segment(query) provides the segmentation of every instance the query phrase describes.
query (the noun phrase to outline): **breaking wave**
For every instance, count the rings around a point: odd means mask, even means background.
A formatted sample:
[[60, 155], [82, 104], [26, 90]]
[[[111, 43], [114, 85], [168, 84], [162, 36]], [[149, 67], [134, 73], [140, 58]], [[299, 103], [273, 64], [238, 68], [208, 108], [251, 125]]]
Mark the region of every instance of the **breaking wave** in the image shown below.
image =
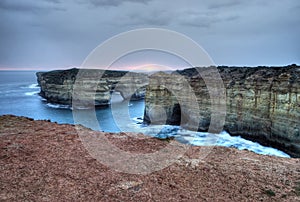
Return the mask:
[[[244, 139], [239, 136], [230, 136], [230, 134], [224, 131], [219, 134], [212, 134], [205, 132], [199, 132], [191, 131], [183, 129], [179, 126], [161, 125], [151, 125], [146, 127], [141, 127], [141, 132], [147, 135], [158, 138], [163, 139], [174, 137], [178, 141], [187, 144], [198, 146], [218, 146], [231, 147], [236, 148], [240, 150], [248, 150], [254, 152], [258, 154], [276, 156], [290, 158], [289, 155], [277, 149], [269, 147], [263, 146], [261, 144]], [[141, 118], [134, 118], [135, 122], [141, 123]]]
[[48, 103], [46, 105], [51, 108], [60, 109], [71, 109], [71, 106], [62, 104], [58, 104]]
[[35, 91], [31, 92], [26, 92], [25, 95], [30, 96], [31, 96], [35, 95], [39, 93], [39, 91]]

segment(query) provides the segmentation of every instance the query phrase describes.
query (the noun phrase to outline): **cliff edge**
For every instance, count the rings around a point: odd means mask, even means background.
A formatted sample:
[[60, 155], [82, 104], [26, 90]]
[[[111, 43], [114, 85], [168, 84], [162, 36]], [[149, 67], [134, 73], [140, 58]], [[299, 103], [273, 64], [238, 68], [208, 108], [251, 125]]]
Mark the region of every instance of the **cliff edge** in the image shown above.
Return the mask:
[[[35, 121], [24, 117], [8, 116], [0, 116], [0, 201], [299, 201], [300, 197], [300, 159], [284, 158], [260, 155], [247, 151], [240, 151], [234, 148], [214, 147], [206, 158], [201, 159], [202, 153], [201, 147], [191, 147], [187, 152], [173, 164], [161, 170], [145, 175], [137, 175], [117, 172], [102, 164], [91, 157], [83, 145], [74, 126], [66, 124], [62, 125], [44, 121]], [[121, 133], [117, 134], [103, 133], [82, 128], [80, 130], [87, 135], [95, 136], [101, 138], [104, 134], [108, 137], [112, 144], [124, 151], [135, 153], [152, 153], [172, 143], [151, 138], [140, 138], [138, 134]]]

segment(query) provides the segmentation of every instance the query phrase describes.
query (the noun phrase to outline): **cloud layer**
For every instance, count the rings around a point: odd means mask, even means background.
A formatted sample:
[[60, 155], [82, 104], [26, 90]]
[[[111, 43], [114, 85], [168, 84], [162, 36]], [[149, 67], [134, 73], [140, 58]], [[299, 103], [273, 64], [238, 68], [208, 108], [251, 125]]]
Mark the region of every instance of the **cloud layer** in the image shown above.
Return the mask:
[[184, 34], [191, 38], [204, 47], [217, 64], [234, 65], [277, 65], [292, 63], [300, 63], [299, 45], [300, 25], [300, 2], [296, 0], [278, 1], [264, 1], [258, 0], [250, 1], [228, 0], [201, 1], [197, 0], [185, 1], [175, 0], [171, 1], [149, 0], [44, 0], [37, 1], [32, 0], [0, 0], [0, 67], [40, 67], [51, 68], [56, 67], [79, 66], [90, 51], [102, 42], [119, 33], [133, 29], [151, 27], [170, 29]]

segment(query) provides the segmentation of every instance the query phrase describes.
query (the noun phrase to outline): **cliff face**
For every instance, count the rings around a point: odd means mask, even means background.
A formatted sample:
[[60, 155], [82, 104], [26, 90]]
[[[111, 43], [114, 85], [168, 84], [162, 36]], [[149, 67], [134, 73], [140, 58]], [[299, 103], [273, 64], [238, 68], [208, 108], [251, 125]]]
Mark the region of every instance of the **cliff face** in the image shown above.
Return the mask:
[[[86, 70], [82, 71], [75, 69], [36, 73], [41, 90], [40, 95], [52, 103], [66, 104], [71, 105], [75, 98], [80, 99], [80, 104], [88, 105], [91, 99], [96, 106], [109, 105], [112, 91], [118, 91], [126, 99], [139, 99], [144, 97], [146, 90], [144, 121], [155, 124], [164, 124], [181, 125], [190, 129], [204, 131], [212, 128], [217, 132], [223, 128], [211, 124], [213, 109], [218, 109], [217, 103], [211, 99], [207, 86], [208, 80], [203, 81], [196, 68], [192, 68], [168, 74], [160, 72], [149, 77], [143, 74], [121, 71]], [[295, 65], [283, 67], [259, 67], [255, 68], [243, 67], [217, 67], [223, 82], [227, 99], [220, 101], [221, 111], [226, 105], [226, 113], [224, 129], [232, 135], [239, 135], [245, 138], [278, 148], [295, 157], [300, 157], [300, 67]], [[212, 82], [214, 78], [213, 75], [206, 74]], [[73, 97], [75, 90], [80, 96]], [[100, 71], [101, 77], [97, 77]], [[82, 74], [78, 79], [78, 73]]]
[[[295, 65], [284, 67], [260, 67], [254, 68], [244, 67], [240, 68], [234, 67], [217, 67], [223, 81], [226, 93], [226, 117], [224, 129], [232, 135], [239, 135], [247, 139], [254, 140], [266, 145], [274, 146], [286, 152], [295, 157], [300, 157], [300, 67]], [[151, 76], [149, 82], [146, 93], [146, 102], [144, 118], [145, 122], [152, 123], [179, 125], [179, 124], [188, 126], [187, 122], [200, 124], [198, 130], [203, 131], [207, 131], [210, 125], [212, 108], [210, 96], [205, 83], [196, 69], [192, 68], [181, 71], [177, 71], [172, 74], [158, 73]], [[190, 90], [187, 84], [191, 86]]]
[[[94, 100], [94, 104], [97, 106], [104, 106], [110, 104], [111, 94], [112, 91], [118, 91], [124, 99], [142, 99], [145, 95], [145, 85], [147, 85], [147, 75], [123, 71], [99, 70], [89, 70], [87, 69], [81, 70], [74, 68], [74, 69], [45, 72], [39, 72], [36, 74], [38, 83], [41, 89], [40, 94], [43, 98], [47, 99], [48, 102], [53, 103], [71, 105], [73, 97], [73, 90], [76, 90], [81, 94], [76, 97], [81, 100], [83, 105], [85, 100]], [[96, 75], [102, 75], [99, 77]]]

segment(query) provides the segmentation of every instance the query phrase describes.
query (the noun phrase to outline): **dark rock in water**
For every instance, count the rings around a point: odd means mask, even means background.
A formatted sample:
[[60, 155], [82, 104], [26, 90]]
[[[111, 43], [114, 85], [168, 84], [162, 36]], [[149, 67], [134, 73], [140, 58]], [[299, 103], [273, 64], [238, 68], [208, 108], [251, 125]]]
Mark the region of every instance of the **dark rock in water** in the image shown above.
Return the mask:
[[70, 105], [76, 101], [77, 107], [86, 107], [90, 105], [93, 107], [106, 106], [110, 104], [111, 97], [111, 93], [115, 91], [119, 92], [124, 99], [130, 99], [135, 100], [144, 98], [145, 94], [145, 90], [148, 80], [147, 75], [143, 74], [124, 71], [101, 70], [91, 69], [78, 69], [74, 68], [67, 70], [59, 70], [47, 72], [40, 72], [36, 73], [38, 83], [41, 88], [40, 95], [41, 96], [51, 103]]
[[[294, 157], [300, 157], [300, 137], [299, 133], [300, 127], [300, 67], [296, 65], [281, 67], [229, 67], [221, 66], [216, 68], [222, 78], [226, 97], [225, 101], [220, 100], [219, 104], [211, 100], [210, 93], [207, 88], [207, 82], [219, 86], [213, 74], [207, 74], [208, 80], [204, 81], [199, 72], [209, 70], [209, 68], [192, 68], [174, 72], [172, 74], [168, 74], [161, 72], [151, 75], [146, 93], [145, 104], [144, 122], [149, 123], [154, 123], [158, 120], [162, 124], [180, 125], [189, 128], [189, 123], [197, 123], [198, 127], [189, 129], [204, 131], [208, 131], [211, 123], [212, 113], [212, 106], [217, 109], [220, 105], [226, 107], [226, 115], [224, 129], [232, 135], [239, 135], [247, 139], [253, 140], [267, 146], [272, 146], [282, 150]], [[216, 133], [224, 128], [216, 128]], [[220, 107], [221, 110], [225, 110], [225, 108]]]
[[159, 139], [167, 139], [171, 138], [171, 139], [175, 137], [177, 135], [179, 128], [180, 127], [172, 127], [166, 126], [162, 128], [159, 133], [154, 136], [155, 137]]

